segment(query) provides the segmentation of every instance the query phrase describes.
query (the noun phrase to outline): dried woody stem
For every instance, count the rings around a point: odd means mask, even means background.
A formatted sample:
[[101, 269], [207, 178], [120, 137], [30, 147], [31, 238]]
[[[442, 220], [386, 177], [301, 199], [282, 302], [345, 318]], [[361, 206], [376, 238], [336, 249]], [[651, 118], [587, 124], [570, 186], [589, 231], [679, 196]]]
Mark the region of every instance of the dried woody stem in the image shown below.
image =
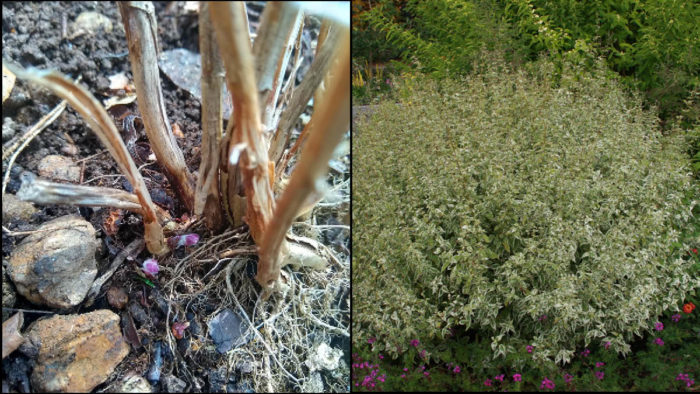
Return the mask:
[[122, 17], [129, 49], [129, 54], [137, 95], [137, 100], [142, 117], [146, 133], [159, 163], [165, 168], [166, 174], [179, 193], [180, 199], [190, 212], [194, 212], [194, 177], [188, 170], [182, 152], [178, 146], [167, 119], [162, 92], [160, 85], [159, 70], [157, 62], [157, 27], [153, 4], [149, 2], [118, 2], [119, 9]]
[[262, 133], [259, 111], [257, 87], [255, 83], [254, 62], [252, 56], [243, 3], [225, 3], [213, 2], [209, 5], [211, 18], [215, 28], [217, 41], [221, 47], [222, 58], [227, 74], [227, 83], [233, 98], [233, 122], [229, 122], [227, 133], [228, 144], [225, 167], [222, 177], [227, 176], [228, 185], [223, 198], [230, 203], [238, 193], [237, 170], [241, 177], [241, 181], [247, 199], [246, 218], [252, 237], [259, 246], [266, 226], [272, 214], [274, 199], [271, 187], [269, 163], [267, 153], [267, 145]]
[[274, 129], [273, 119], [284, 76], [297, 36], [299, 36], [303, 19], [302, 12], [290, 3], [280, 2], [268, 2], [262, 14], [260, 24], [253, 46], [253, 54], [255, 61], [255, 71], [257, 83], [262, 124], [266, 131]]
[[43, 71], [34, 69], [24, 70], [10, 64], [6, 64], [19, 78], [28, 80], [48, 89], [67, 101], [85, 120], [114, 158], [119, 167], [133, 187], [141, 208], [144, 221], [146, 243], [149, 251], [156, 255], [161, 255], [167, 252], [168, 248], [164, 241], [162, 228], [158, 220], [156, 210], [144, 181], [109, 115], [97, 100], [83, 87], [74, 83], [57, 71]]
[[219, 195], [219, 185], [218, 172], [220, 160], [220, 152], [219, 148], [222, 138], [223, 131], [222, 118], [222, 88], [224, 80], [224, 73], [209, 14], [209, 3], [202, 3], [199, 15], [199, 38], [202, 66], [201, 84], [202, 96], [201, 104], [202, 116], [202, 126], [201, 161], [195, 195], [194, 214], [203, 215], [207, 226], [211, 230], [216, 232], [223, 228], [224, 222], [221, 213], [221, 203]]
[[134, 194], [122, 190], [109, 188], [56, 183], [37, 178], [32, 173], [26, 173], [21, 175], [22, 181], [21, 187], [16, 194], [22, 200], [44, 205], [51, 204], [63, 204], [81, 206], [90, 206], [109, 207], [129, 210], [133, 212], [141, 214], [142, 210], [138, 197]]
[[284, 151], [284, 147], [288, 144], [291, 130], [294, 123], [305, 109], [307, 104], [323, 79], [332, 60], [336, 49], [338, 45], [342, 29], [338, 26], [337, 28], [331, 28], [322, 46], [301, 83], [295, 90], [291, 100], [281, 118], [271, 142], [269, 154], [269, 159], [275, 163], [279, 163]]
[[316, 191], [316, 185], [328, 169], [328, 163], [335, 148], [349, 127], [350, 121], [350, 84], [349, 80], [350, 68], [349, 28], [335, 28], [331, 30], [340, 32], [335, 53], [337, 60], [333, 67], [330, 81], [331, 85], [325, 93], [323, 102], [317, 103], [311, 121], [311, 131], [299, 161], [268, 225], [260, 246], [257, 281], [269, 285], [277, 279], [284, 262], [280, 260], [280, 252], [283, 246], [284, 238], [298, 211], [302, 207], [308, 196]]

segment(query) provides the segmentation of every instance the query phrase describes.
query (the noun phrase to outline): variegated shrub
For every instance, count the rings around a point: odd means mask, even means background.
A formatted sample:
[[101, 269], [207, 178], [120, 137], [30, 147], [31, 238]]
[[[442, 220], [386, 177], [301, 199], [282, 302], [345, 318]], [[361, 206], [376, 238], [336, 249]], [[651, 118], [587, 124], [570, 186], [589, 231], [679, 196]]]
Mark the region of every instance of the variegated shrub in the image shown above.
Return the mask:
[[555, 88], [551, 83], [552, 66], [538, 62], [536, 72], [513, 72], [496, 66], [463, 80], [434, 83], [426, 80], [403, 104], [383, 103], [369, 120], [360, 120], [354, 132], [353, 237], [353, 333], [360, 342], [375, 336], [380, 350], [395, 357], [405, 351], [413, 338], [436, 345], [454, 329], [459, 333], [471, 328], [491, 338], [495, 358], [534, 346], [533, 358], [561, 362], [570, 361], [576, 348], [593, 343], [611, 342], [611, 349], [627, 354], [634, 336], [652, 328], [655, 317], [665, 309], [674, 309], [690, 290], [700, 285], [698, 277], [691, 274], [692, 263], [681, 255], [685, 246], [678, 236], [685, 227], [699, 224], [692, 211], [698, 202], [698, 188], [691, 177], [687, 156], [683, 155], [682, 138], [661, 135], [653, 112], [643, 110], [639, 98], [631, 97], [599, 67], [592, 75], [565, 69]]

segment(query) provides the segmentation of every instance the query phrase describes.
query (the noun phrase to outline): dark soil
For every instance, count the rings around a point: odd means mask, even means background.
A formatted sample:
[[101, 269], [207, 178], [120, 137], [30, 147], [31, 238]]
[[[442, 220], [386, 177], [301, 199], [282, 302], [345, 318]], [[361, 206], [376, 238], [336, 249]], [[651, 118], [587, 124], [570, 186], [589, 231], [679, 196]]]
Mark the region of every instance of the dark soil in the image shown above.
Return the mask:
[[[34, 66], [41, 69], [55, 69], [74, 79], [81, 75], [83, 84], [99, 101], [111, 96], [108, 77], [123, 72], [133, 82], [126, 40], [117, 6], [114, 2], [2, 2], [3, 58], [25, 67]], [[78, 149], [73, 159], [81, 164], [81, 184], [131, 190], [131, 186], [121, 174], [116, 164], [79, 114], [69, 107], [22, 151], [12, 169], [6, 192], [15, 194], [21, 185], [20, 174], [24, 171], [37, 172], [37, 165], [43, 157], [53, 154], [65, 155], [71, 145]], [[106, 307], [125, 317], [125, 313], [107, 304], [106, 292], [111, 287], [125, 288], [134, 307], [130, 309], [143, 345], [137, 349], [133, 347], [108, 380], [92, 391], [112, 390], [126, 374], [134, 373], [145, 376], [151, 362], [154, 342], [164, 341], [167, 319], [161, 308], [165, 295], [134, 278], [135, 263], [127, 261], [103, 287], [93, 305], [59, 313], [83, 313]], [[210, 299], [205, 299], [193, 306], [180, 306], [192, 326], [177, 346], [182, 352], [176, 356], [165, 350], [164, 374], [169, 371], [187, 383], [187, 391], [216, 391], [214, 381], [222, 366], [227, 367], [227, 355], [211, 351], [194, 352], [187, 349], [195, 331], [206, 336], [209, 315], [219, 307]], [[99, 277], [104, 272], [117, 254], [135, 239], [144, 237], [140, 215], [126, 213], [117, 221], [118, 231], [110, 237], [105, 229], [105, 222], [112, 210], [58, 206], [37, 206], [41, 210], [28, 221], [15, 221], [5, 226], [12, 231], [31, 231], [43, 223], [63, 215], [79, 213], [93, 224], [102, 243], [98, 258]], [[197, 172], [200, 162], [200, 101], [175, 85], [161, 72], [161, 83], [168, 118], [171, 124], [178, 124], [185, 137], [177, 139], [190, 171]], [[61, 101], [57, 96], [17, 80], [11, 95], [3, 105], [3, 124], [10, 119], [15, 123], [14, 138], [21, 135]], [[163, 51], [178, 48], [198, 52], [198, 27], [197, 14], [183, 12], [183, 2], [155, 2], [160, 47]], [[157, 163], [140, 169], [155, 203], [170, 211], [173, 218], [179, 218], [186, 212]], [[20, 375], [32, 374], [25, 357], [17, 350], [3, 362], [3, 389], [8, 381], [10, 390], [24, 392], [28, 389]], [[110, 19], [112, 30], [70, 38], [72, 22], [84, 11], [95, 11]], [[338, 232], [323, 231], [317, 239], [335, 250], [349, 251], [348, 233], [338, 239]], [[138, 104], [134, 103], [110, 111], [120, 132], [124, 132], [120, 118], [127, 113], [139, 115]], [[143, 160], [151, 153], [142, 124], [136, 119], [135, 125], [139, 138], [136, 145]], [[10, 236], [2, 231], [3, 258], [7, 259], [22, 236]], [[321, 221], [313, 224], [339, 224], [342, 213], [320, 214]], [[187, 376], [176, 374], [175, 359], [182, 360], [191, 374]], [[19, 295], [15, 307], [33, 310], [43, 309], [29, 303]], [[341, 342], [349, 359], [349, 340], [339, 337], [328, 345], [339, 347]], [[24, 328], [45, 314], [25, 313]], [[202, 237], [201, 243], [211, 236], [199, 222], [194, 227]], [[181, 259], [189, 252], [179, 248], [172, 257]], [[243, 246], [253, 243], [248, 236], [239, 239]], [[257, 6], [252, 7], [251, 26], [256, 20]], [[154, 391], [164, 390], [161, 382], [153, 386]], [[140, 261], [149, 256], [146, 250], [138, 256]], [[349, 179], [349, 173], [340, 175], [341, 181]], [[3, 131], [3, 145], [10, 140]], [[208, 272], [213, 263], [202, 269]], [[249, 264], [252, 272], [256, 264]]]

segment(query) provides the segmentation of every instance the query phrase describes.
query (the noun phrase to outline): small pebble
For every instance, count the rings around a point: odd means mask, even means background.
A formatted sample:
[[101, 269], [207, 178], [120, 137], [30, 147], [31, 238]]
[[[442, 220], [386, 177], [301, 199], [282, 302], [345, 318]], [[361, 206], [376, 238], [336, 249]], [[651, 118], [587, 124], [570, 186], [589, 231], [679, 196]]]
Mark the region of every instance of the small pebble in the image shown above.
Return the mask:
[[108, 303], [113, 307], [120, 310], [124, 309], [128, 302], [128, 296], [126, 292], [123, 288], [119, 287], [110, 287], [107, 294]]

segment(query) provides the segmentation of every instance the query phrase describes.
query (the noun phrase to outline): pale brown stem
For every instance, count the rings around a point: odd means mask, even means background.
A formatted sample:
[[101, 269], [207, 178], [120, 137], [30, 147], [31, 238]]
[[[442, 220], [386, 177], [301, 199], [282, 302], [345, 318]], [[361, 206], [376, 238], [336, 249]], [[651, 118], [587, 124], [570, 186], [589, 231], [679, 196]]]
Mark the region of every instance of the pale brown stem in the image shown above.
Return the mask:
[[24, 70], [8, 63], [7, 67], [11, 69], [19, 78], [26, 79], [51, 90], [55, 94], [64, 99], [81, 115], [108, 150], [132, 186], [141, 206], [144, 219], [145, 237], [149, 251], [156, 255], [161, 255], [167, 252], [168, 248], [164, 241], [162, 228], [159, 223], [155, 207], [145, 184], [116, 127], [102, 105], [83, 87], [74, 83], [57, 71], [41, 71], [34, 69]]
[[290, 103], [281, 118], [270, 145], [269, 157], [274, 163], [279, 163], [285, 147], [288, 143], [291, 129], [294, 123], [304, 110], [307, 104], [316, 90], [317, 87], [323, 79], [330, 64], [334, 53], [337, 48], [342, 29], [331, 29], [318, 55], [314, 59], [312, 64], [301, 83], [295, 90]]
[[32, 174], [27, 173], [22, 175], [22, 183], [20, 188], [17, 193], [17, 197], [22, 200], [44, 205], [53, 204], [81, 206], [92, 206], [116, 208], [129, 210], [136, 213], [142, 214], [142, 208], [136, 195], [122, 190], [108, 188], [57, 183], [37, 178]]
[[222, 89], [224, 78], [224, 73], [209, 14], [209, 3], [202, 3], [199, 15], [199, 39], [202, 64], [201, 86], [202, 90], [201, 110], [202, 124], [201, 161], [195, 195], [195, 214], [204, 216], [206, 227], [215, 232], [223, 228], [224, 222], [221, 213], [221, 203], [219, 195], [219, 183], [218, 174], [220, 158], [220, 146], [223, 132], [222, 115]]
[[[266, 225], [272, 213], [274, 201], [270, 181], [268, 165], [267, 146], [262, 134], [259, 112], [257, 88], [255, 81], [254, 64], [246, 27], [243, 3], [227, 3], [211, 2], [210, 7], [210, 14], [222, 52], [222, 58], [226, 71], [229, 90], [233, 96], [235, 126], [230, 135], [228, 151], [226, 157], [229, 177], [239, 171], [247, 200], [246, 219], [253, 239], [259, 244], [264, 233]], [[229, 201], [233, 199], [232, 190], [228, 189]]]
[[[318, 35], [316, 51], [315, 55], [318, 56], [323, 45], [328, 35], [329, 31], [331, 27], [331, 23], [329, 19], [324, 18], [321, 25], [319, 35]], [[327, 73], [322, 82], [318, 86], [314, 95], [314, 102], [318, 103], [319, 102], [323, 101], [323, 95], [325, 91], [325, 87], [328, 83], [330, 73]]]
[[146, 133], [159, 163], [163, 166], [171, 184], [177, 189], [180, 199], [191, 213], [194, 209], [194, 178], [187, 168], [182, 152], [178, 146], [167, 119], [161, 87], [157, 59], [157, 26], [155, 18], [154, 8], [151, 2], [118, 2], [128, 44], [130, 61], [137, 94], [137, 100], [142, 117]]
[[317, 190], [316, 183], [328, 169], [328, 163], [336, 146], [342, 139], [350, 124], [350, 66], [349, 29], [341, 27], [336, 55], [338, 59], [332, 70], [331, 85], [323, 102], [317, 103], [311, 121], [312, 127], [307, 141], [289, 183], [279, 201], [260, 246], [257, 281], [264, 286], [271, 286], [277, 280], [283, 263], [280, 258], [280, 252], [283, 248], [284, 238], [297, 213], [309, 195]]
[[275, 128], [271, 123], [273, 116], [277, 97], [279, 93], [281, 82], [290, 57], [293, 44], [296, 39], [302, 19], [302, 12], [289, 3], [279, 2], [269, 2], [264, 9], [253, 47], [253, 54], [255, 61], [255, 71], [258, 89], [260, 110], [262, 117], [261, 121], [265, 130], [271, 130]]

